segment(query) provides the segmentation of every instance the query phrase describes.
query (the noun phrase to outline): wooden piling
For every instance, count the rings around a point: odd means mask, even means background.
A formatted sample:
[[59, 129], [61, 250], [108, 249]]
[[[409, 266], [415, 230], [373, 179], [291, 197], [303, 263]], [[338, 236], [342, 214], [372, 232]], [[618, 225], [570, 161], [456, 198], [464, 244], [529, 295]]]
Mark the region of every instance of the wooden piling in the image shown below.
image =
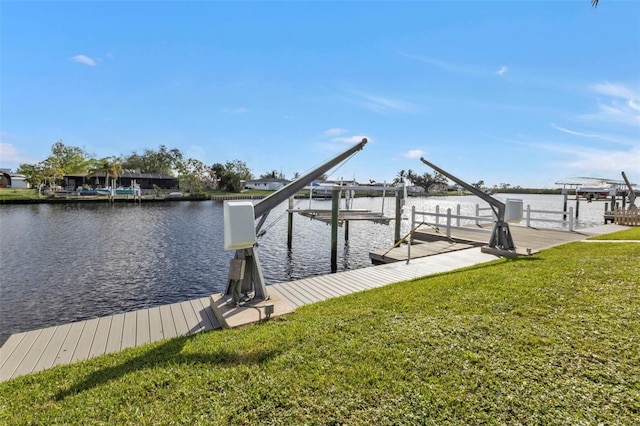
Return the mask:
[[290, 250], [292, 247], [293, 222], [293, 206], [294, 198], [293, 196], [289, 198], [288, 211], [288, 216], [287, 239], [287, 248]]
[[395, 225], [394, 242], [397, 243], [399, 242], [401, 238], [400, 233], [401, 235], [401, 224], [402, 192], [400, 191], [396, 191], [395, 221]]
[[345, 243], [348, 242], [349, 238], [349, 222], [350, 221], [346, 220], [344, 222], [344, 235]]
[[337, 272], [337, 251], [338, 217], [340, 194], [340, 187], [334, 187], [332, 191], [332, 205], [331, 228], [331, 272], [333, 273]]

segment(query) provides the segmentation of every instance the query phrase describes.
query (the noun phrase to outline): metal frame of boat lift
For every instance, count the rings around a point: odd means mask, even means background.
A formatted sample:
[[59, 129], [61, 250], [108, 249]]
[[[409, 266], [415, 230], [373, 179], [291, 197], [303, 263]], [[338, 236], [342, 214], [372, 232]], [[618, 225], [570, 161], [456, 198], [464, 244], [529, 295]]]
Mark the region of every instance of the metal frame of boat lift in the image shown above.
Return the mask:
[[459, 178], [449, 173], [421, 157], [420, 160], [425, 164], [458, 184], [464, 188], [488, 203], [494, 211], [497, 219], [493, 228], [489, 244], [490, 248], [506, 252], [509, 254], [513, 254], [516, 248], [514, 244], [508, 224], [505, 220], [506, 206], [503, 202], [487, 194], [481, 190], [465, 182]]
[[[224, 295], [232, 306], [237, 306], [242, 303], [251, 300], [257, 301], [269, 299], [263, 274], [257, 251], [254, 244], [250, 246], [236, 250], [235, 257], [231, 260], [229, 277]], [[303, 176], [271, 194], [258, 202], [253, 206], [253, 220], [241, 225], [248, 228], [256, 226], [255, 233], [259, 232], [271, 210], [303, 188], [343, 161], [362, 149], [367, 142], [367, 138], [363, 138], [361, 142], [322, 164]], [[257, 226], [254, 220], [260, 218]]]

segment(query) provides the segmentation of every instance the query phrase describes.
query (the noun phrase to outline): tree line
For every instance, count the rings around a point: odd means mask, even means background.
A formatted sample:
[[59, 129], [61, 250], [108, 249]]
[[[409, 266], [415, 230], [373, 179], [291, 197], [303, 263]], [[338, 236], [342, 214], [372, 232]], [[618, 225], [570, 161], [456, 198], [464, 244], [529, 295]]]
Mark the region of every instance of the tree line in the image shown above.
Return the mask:
[[99, 174], [116, 180], [124, 171], [178, 176], [180, 187], [194, 195], [200, 194], [208, 187], [230, 192], [240, 192], [243, 188], [243, 181], [254, 179], [252, 173], [243, 161], [235, 160], [224, 163], [216, 163], [210, 166], [197, 159], [185, 158], [178, 148], [169, 149], [164, 145], [160, 145], [158, 149], [146, 149], [141, 153], [134, 152], [130, 155], [112, 156], [98, 158], [81, 148], [65, 145], [61, 140], [53, 144], [50, 155], [46, 159], [35, 164], [20, 164], [16, 172], [22, 174], [32, 186], [37, 187], [43, 184], [53, 189], [63, 182], [64, 176], [76, 174], [86, 174], [90, 177]]

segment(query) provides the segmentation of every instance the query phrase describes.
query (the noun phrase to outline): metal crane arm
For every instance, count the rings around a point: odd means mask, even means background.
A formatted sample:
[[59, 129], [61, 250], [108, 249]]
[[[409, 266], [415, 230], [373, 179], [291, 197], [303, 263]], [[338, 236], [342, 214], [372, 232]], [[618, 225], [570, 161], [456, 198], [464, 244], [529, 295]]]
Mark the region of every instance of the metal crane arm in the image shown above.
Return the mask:
[[506, 207], [504, 203], [497, 199], [487, 194], [481, 190], [465, 182], [453, 175], [452, 175], [421, 157], [420, 160], [425, 164], [458, 184], [480, 198], [488, 203], [497, 210], [496, 215], [497, 213], [498, 220], [502, 221], [504, 218]]
[[303, 176], [271, 194], [265, 198], [257, 202], [254, 207], [254, 215], [256, 219], [268, 213], [278, 205], [318, 178], [323, 174], [347, 158], [354, 153], [362, 149], [367, 142], [367, 138], [363, 138], [361, 142], [319, 166]]

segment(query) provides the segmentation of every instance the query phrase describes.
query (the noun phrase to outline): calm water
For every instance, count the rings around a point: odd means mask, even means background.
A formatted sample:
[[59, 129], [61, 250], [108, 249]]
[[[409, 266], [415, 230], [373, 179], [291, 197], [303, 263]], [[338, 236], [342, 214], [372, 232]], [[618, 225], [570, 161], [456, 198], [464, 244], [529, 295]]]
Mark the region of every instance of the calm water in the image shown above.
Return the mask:
[[[224, 289], [229, 260], [234, 254], [223, 249], [222, 202], [177, 202], [139, 205], [127, 204], [28, 205], [0, 206], [0, 241], [2, 248], [0, 259], [0, 345], [9, 335], [22, 331], [207, 296]], [[267, 283], [286, 281], [330, 272], [330, 225], [295, 215], [293, 249], [289, 252], [286, 247], [286, 216], [285, 203], [272, 211], [263, 229], [269, 230], [259, 241], [258, 250]], [[394, 224], [382, 225], [365, 222], [351, 222], [349, 244], [343, 244], [342, 228], [339, 232], [338, 270], [370, 267], [369, 251], [389, 248], [393, 243]], [[461, 214], [473, 216], [478, 198], [471, 196], [464, 197], [409, 198], [407, 209], [414, 204], [418, 210], [434, 211], [436, 203], [441, 206], [441, 212], [461, 204]], [[562, 197], [545, 195], [501, 195], [497, 198], [518, 198], [538, 210], [558, 210], [562, 209]], [[580, 228], [602, 224], [603, 202], [585, 203], [580, 202]], [[382, 211], [382, 198], [358, 198], [352, 207]], [[393, 197], [387, 197], [384, 202], [385, 213], [392, 217], [395, 204]], [[329, 201], [313, 201], [311, 207], [331, 209]], [[309, 208], [309, 200], [296, 200], [297, 207]], [[534, 223], [541, 227], [561, 227], [557, 224]], [[410, 226], [403, 220], [403, 236]]]

